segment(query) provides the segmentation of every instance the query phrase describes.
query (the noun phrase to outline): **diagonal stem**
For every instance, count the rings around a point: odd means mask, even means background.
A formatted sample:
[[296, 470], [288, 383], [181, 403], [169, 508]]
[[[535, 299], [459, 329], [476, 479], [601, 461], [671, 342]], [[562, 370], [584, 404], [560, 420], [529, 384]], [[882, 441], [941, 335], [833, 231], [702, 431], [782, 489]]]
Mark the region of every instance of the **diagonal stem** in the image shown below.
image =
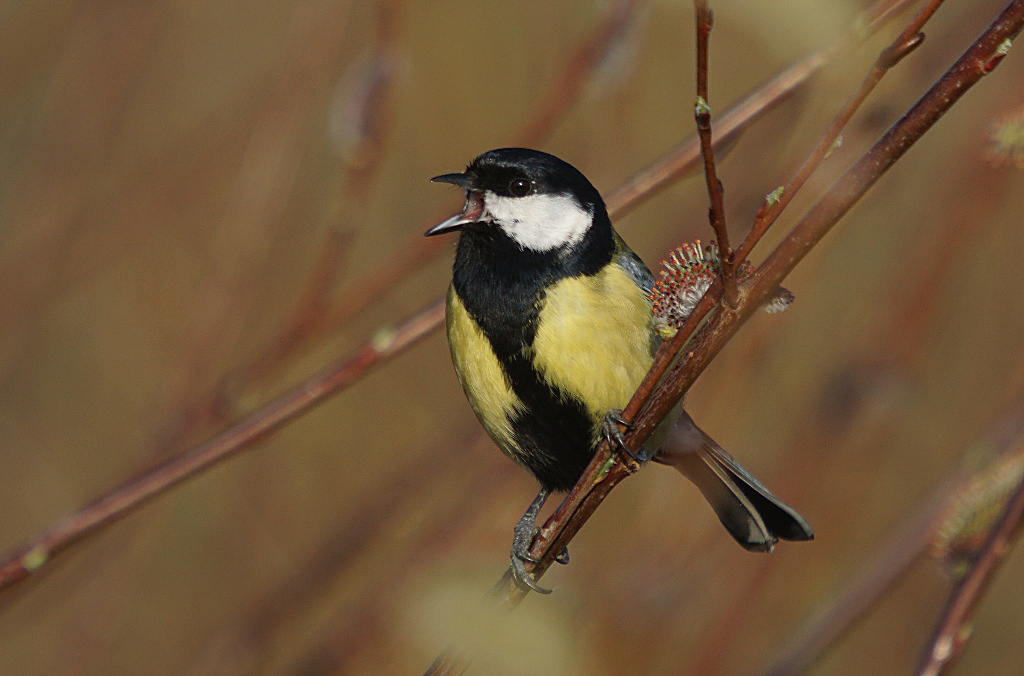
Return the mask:
[[697, 98], [695, 106], [695, 118], [700, 144], [708, 193], [710, 201], [709, 219], [717, 240], [721, 263], [719, 273], [723, 284], [725, 301], [729, 308], [736, 308], [738, 297], [734, 257], [729, 241], [724, 210], [724, 186], [718, 177], [714, 158], [708, 88], [708, 71], [709, 39], [713, 24], [713, 15], [706, 0], [695, 0], [696, 48], [696, 70]]

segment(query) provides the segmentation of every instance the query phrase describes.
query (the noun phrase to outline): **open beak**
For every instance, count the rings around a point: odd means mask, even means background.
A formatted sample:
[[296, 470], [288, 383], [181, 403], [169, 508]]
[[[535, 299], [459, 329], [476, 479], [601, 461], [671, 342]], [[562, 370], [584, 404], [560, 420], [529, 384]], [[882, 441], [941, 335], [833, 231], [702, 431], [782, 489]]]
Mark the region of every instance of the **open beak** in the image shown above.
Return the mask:
[[472, 189], [471, 184], [471, 179], [468, 175], [460, 173], [440, 175], [430, 180], [434, 182], [441, 182], [456, 185], [466, 190], [466, 201], [462, 211], [425, 232], [425, 236], [431, 236], [456, 231], [468, 224], [486, 220], [484, 213], [484, 201], [482, 193]]

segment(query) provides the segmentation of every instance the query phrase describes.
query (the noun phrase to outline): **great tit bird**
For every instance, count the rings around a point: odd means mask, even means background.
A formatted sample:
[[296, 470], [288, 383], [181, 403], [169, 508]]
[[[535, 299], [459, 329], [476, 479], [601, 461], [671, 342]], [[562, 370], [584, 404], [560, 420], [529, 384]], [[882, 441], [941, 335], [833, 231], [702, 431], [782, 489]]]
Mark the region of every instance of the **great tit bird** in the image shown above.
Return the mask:
[[[611, 421], [631, 397], [649, 369], [661, 338], [654, 326], [650, 294], [654, 281], [650, 270], [613, 229], [601, 195], [577, 168], [549, 154], [519, 147], [487, 151], [472, 161], [464, 172], [440, 175], [431, 181], [456, 185], [466, 192], [462, 211], [425, 232], [426, 236], [460, 232], [446, 308], [447, 333], [453, 364], [471, 407], [499, 449], [534, 475], [542, 488], [515, 530], [512, 555], [513, 571], [519, 583], [540, 590], [526, 573], [523, 561], [535, 531], [535, 518], [550, 492], [569, 490], [585, 470]], [[680, 405], [676, 419], [664, 422], [649, 444], [660, 452], [653, 459], [674, 467], [697, 485], [731, 535], [749, 551], [771, 551], [778, 539], [809, 540], [814, 534], [805, 520], [766, 489], [693, 422]]]

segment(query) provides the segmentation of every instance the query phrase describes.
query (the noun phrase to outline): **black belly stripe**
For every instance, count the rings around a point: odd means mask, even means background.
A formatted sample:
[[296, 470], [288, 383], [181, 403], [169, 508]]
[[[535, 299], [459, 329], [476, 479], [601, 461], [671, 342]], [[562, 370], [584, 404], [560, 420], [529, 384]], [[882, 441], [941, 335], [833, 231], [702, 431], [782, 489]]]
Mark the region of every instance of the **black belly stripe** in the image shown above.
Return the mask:
[[515, 442], [522, 450], [527, 466], [544, 487], [555, 490], [568, 490], [574, 485], [593, 456], [593, 421], [580, 400], [543, 382], [525, 357], [501, 363], [510, 379], [513, 390], [526, 407], [514, 420]]

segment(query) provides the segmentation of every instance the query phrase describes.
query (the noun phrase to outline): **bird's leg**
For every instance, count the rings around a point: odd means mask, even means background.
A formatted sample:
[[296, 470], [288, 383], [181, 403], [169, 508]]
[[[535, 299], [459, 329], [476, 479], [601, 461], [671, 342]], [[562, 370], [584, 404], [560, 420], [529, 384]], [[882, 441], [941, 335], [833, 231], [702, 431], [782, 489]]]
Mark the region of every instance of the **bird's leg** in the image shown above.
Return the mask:
[[639, 452], [633, 451], [627, 444], [619, 425], [629, 428], [633, 425], [622, 418], [622, 409], [609, 409], [605, 416], [602, 425], [602, 431], [604, 436], [610, 444], [617, 445], [625, 454], [638, 463], [643, 464], [651, 460], [651, 456], [648, 455], [645, 450], [641, 448]]
[[[530, 546], [538, 530], [536, 523], [536, 518], [551, 492], [547, 488], [542, 488], [527, 509], [523, 516], [514, 528], [514, 533], [512, 549], [510, 554], [512, 575], [516, 583], [522, 588], [544, 594], [550, 594], [552, 590], [539, 586], [534, 580], [532, 576], [526, 569], [525, 563], [537, 563], [536, 559], [529, 554]], [[567, 562], [568, 558], [567, 551], [558, 556]]]

